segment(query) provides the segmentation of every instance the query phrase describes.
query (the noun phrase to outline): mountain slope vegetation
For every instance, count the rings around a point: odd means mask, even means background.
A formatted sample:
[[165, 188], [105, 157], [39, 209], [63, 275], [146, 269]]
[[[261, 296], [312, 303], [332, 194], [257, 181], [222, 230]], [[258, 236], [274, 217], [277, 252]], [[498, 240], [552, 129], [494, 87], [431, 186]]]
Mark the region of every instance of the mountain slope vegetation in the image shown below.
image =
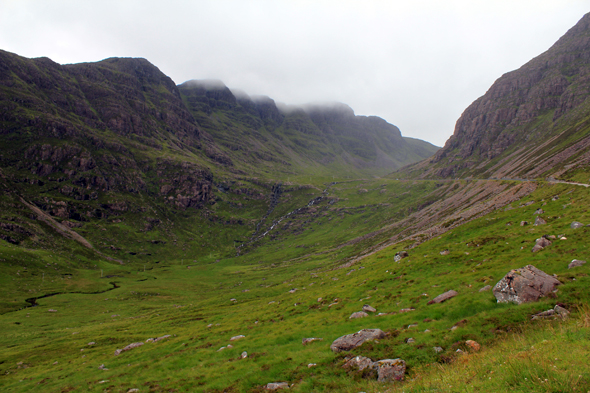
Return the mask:
[[[218, 81], [190, 81], [178, 86], [144, 59], [109, 59], [96, 63], [61, 66], [46, 59], [27, 59], [0, 51], [0, 190], [0, 325], [3, 329], [0, 380], [2, 391], [213, 392], [262, 392], [272, 382], [286, 382], [294, 392], [509, 391], [525, 392], [586, 391], [590, 376], [584, 361], [590, 352], [589, 264], [571, 260], [588, 260], [589, 204], [585, 106], [588, 81], [583, 76], [590, 47], [588, 14], [549, 51], [499, 81], [464, 113], [451, 140], [432, 158], [398, 169], [403, 165], [436, 152], [429, 143], [401, 137], [398, 129], [379, 118], [358, 116], [343, 103], [290, 107], [230, 89]], [[561, 282], [556, 290], [529, 304], [498, 303], [491, 289], [508, 271], [532, 264]], [[376, 360], [401, 358], [406, 362], [405, 381], [379, 382], [373, 372], [345, 366], [357, 355]], [[364, 329], [381, 329], [386, 335], [346, 352], [334, 353], [329, 346], [337, 338]], [[571, 314], [564, 319], [531, 317], [559, 305]], [[571, 74], [560, 95], [548, 88], [565, 73]], [[452, 290], [457, 296], [438, 304], [431, 300]], [[542, 250], [532, 252], [538, 238], [550, 241]], [[365, 308], [367, 316], [350, 318]]]

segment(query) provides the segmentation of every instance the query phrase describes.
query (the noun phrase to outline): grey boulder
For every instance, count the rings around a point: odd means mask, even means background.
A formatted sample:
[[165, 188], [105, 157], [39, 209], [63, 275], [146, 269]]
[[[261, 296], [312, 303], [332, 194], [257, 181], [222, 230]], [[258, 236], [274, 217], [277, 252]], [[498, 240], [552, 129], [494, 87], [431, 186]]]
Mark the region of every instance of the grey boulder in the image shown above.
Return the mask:
[[363, 344], [364, 342], [383, 338], [385, 337], [385, 333], [379, 329], [363, 329], [358, 332], [351, 334], [339, 337], [331, 344], [330, 349], [334, 352], [349, 351]]
[[536, 301], [541, 297], [553, 292], [557, 286], [561, 284], [560, 281], [544, 272], [531, 265], [528, 265], [522, 268], [512, 270], [508, 273], [494, 286], [493, 291], [498, 303], [506, 303], [511, 302], [519, 304]]

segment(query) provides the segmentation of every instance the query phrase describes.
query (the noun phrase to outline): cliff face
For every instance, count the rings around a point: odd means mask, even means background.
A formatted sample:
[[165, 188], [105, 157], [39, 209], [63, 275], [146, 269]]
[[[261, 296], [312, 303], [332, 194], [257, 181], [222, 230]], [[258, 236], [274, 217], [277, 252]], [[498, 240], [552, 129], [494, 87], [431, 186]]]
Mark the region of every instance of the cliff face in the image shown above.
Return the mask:
[[[584, 17], [546, 52], [530, 61], [517, 70], [505, 74], [494, 83], [486, 93], [467, 108], [457, 122], [454, 133], [441, 150], [430, 160], [430, 164], [435, 164], [435, 170], [426, 170], [428, 175], [451, 176], [463, 175], [484, 176], [537, 176], [543, 173], [527, 165], [510, 165], [518, 161], [522, 164], [543, 157], [544, 162], [551, 157], [545, 154], [555, 149], [557, 144], [567, 139], [574, 143], [587, 135], [587, 128], [576, 131], [577, 138], [570, 129], [577, 123], [586, 119], [590, 86], [590, 14]], [[581, 145], [573, 149], [579, 156]], [[561, 156], [561, 161], [569, 158]], [[527, 160], [523, 159], [528, 152]], [[529, 154], [535, 149], [535, 154]]]
[[298, 171], [297, 167], [308, 167], [326, 166], [341, 170], [346, 168], [358, 174], [386, 174], [405, 165], [431, 156], [438, 148], [426, 142], [415, 143], [402, 137], [398, 128], [377, 117], [356, 116], [351, 108], [344, 104], [311, 104], [299, 107], [276, 104], [270, 97], [258, 96], [251, 97], [240, 91], [233, 92], [220, 82], [194, 80], [181, 84], [179, 89], [184, 101], [202, 129], [211, 135], [224, 154], [245, 165], [251, 164], [264, 167], [287, 166], [289, 171]]

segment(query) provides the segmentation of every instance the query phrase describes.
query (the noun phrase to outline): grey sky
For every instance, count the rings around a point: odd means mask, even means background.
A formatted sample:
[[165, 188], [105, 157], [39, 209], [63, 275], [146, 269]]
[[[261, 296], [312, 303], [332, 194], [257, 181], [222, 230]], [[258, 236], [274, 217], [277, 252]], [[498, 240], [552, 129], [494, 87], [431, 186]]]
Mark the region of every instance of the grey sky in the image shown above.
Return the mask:
[[178, 84], [187, 80], [213, 78], [223, 80], [228, 87], [241, 89], [250, 94], [262, 94], [288, 104], [300, 104], [317, 101], [339, 101], [350, 105], [357, 114], [380, 116], [401, 129], [403, 135], [424, 139], [441, 146], [453, 132], [455, 122], [466, 107], [477, 98], [501, 75], [518, 67], [546, 50], [590, 9], [590, 0], [349, 0], [199, 0], [189, 1], [115, 0], [0, 0], [0, 48], [27, 57], [47, 56], [59, 63], [91, 62], [114, 56], [147, 58]]

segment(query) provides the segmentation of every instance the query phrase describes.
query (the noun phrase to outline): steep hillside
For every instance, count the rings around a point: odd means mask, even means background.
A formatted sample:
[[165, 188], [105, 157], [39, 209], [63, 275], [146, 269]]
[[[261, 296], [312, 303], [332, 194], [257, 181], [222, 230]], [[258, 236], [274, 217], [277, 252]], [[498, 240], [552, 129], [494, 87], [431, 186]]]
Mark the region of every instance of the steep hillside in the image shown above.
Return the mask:
[[312, 104], [300, 107], [277, 104], [269, 97], [261, 96], [251, 97], [240, 91], [233, 92], [220, 81], [194, 80], [183, 83], [179, 88], [184, 101], [202, 129], [209, 133], [226, 154], [240, 161], [240, 166], [255, 168], [262, 166], [266, 172], [272, 173], [276, 172], [294, 175], [327, 173], [331, 175], [368, 176], [386, 174], [408, 163], [415, 162], [434, 154], [438, 148], [426, 142], [402, 137], [398, 128], [377, 117], [356, 116], [351, 108], [344, 104]]
[[494, 83], [486, 93], [466, 109], [456, 124], [455, 132], [442, 149], [431, 159], [405, 169], [404, 173], [424, 177], [525, 178], [535, 178], [551, 176], [566, 179], [576, 179], [576, 169], [587, 165], [590, 161], [590, 33], [590, 14], [587, 14], [547, 51], [527, 63], [517, 70], [505, 74]]

